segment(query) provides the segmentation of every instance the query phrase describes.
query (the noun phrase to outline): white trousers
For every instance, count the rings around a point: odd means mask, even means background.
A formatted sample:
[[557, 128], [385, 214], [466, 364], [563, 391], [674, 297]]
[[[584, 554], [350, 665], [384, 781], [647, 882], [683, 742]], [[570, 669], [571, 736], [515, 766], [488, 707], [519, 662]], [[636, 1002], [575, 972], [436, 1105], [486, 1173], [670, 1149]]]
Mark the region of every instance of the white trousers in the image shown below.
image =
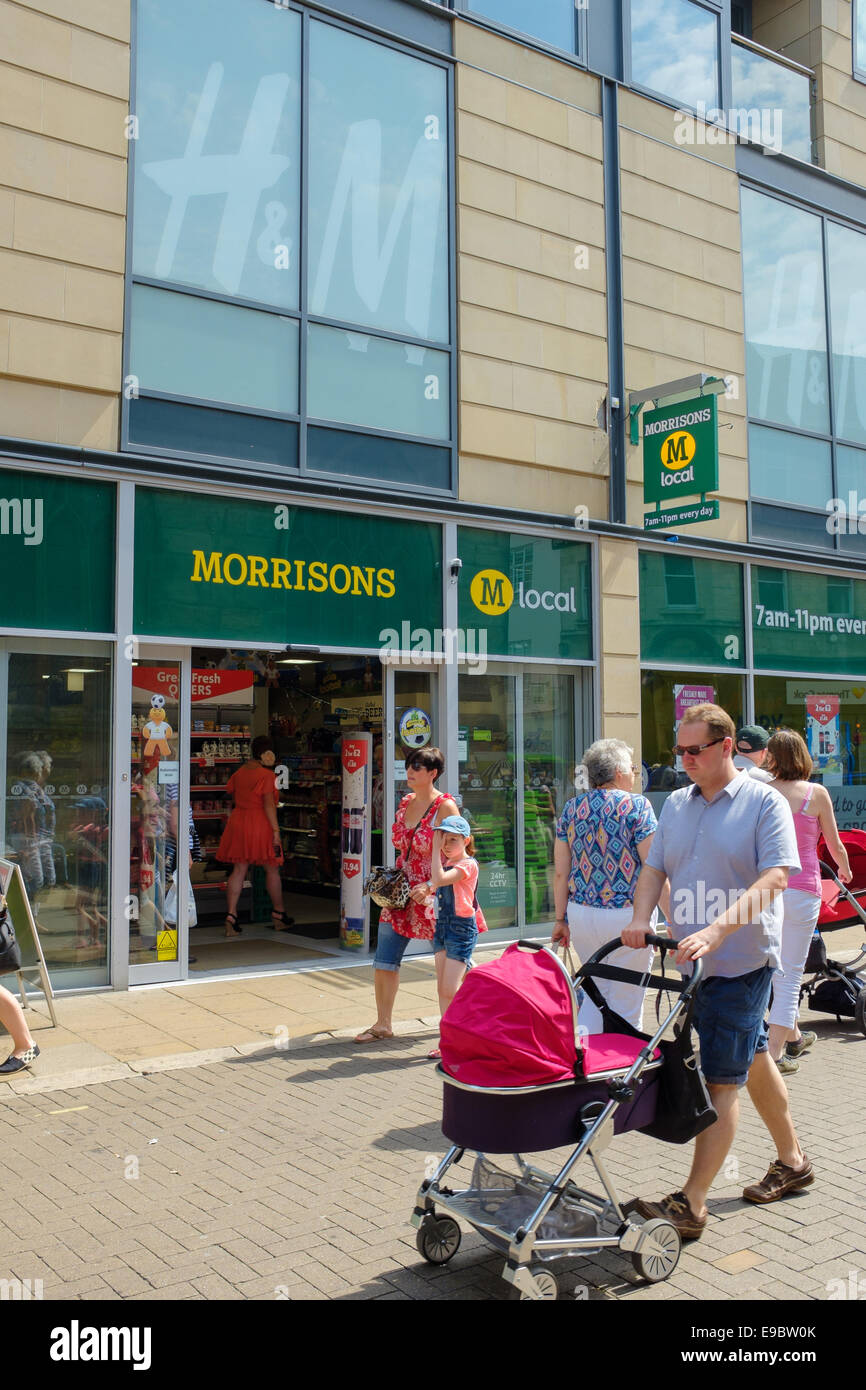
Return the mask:
[[[609, 941], [619, 936], [632, 920], [633, 910], [631, 905], [621, 908], [596, 908], [568, 902], [567, 917], [573, 946], [582, 963]], [[595, 979], [593, 983], [612, 1009], [637, 1029], [641, 1030], [645, 990], [638, 986], [624, 982]], [[622, 946], [606, 957], [604, 963], [644, 973], [651, 969], [653, 950], [651, 946], [635, 949]], [[579, 1010], [578, 1024], [590, 1033], [602, 1032], [601, 1013], [585, 995]], [[654, 911], [652, 921], [654, 926], [657, 915]]]
[[781, 969], [776, 970], [773, 977], [773, 1000], [769, 1015], [769, 1022], [795, 1031], [799, 1005], [799, 992], [810, 943], [819, 915], [821, 900], [818, 896], [795, 889], [786, 889], [782, 895], [784, 913], [781, 948]]

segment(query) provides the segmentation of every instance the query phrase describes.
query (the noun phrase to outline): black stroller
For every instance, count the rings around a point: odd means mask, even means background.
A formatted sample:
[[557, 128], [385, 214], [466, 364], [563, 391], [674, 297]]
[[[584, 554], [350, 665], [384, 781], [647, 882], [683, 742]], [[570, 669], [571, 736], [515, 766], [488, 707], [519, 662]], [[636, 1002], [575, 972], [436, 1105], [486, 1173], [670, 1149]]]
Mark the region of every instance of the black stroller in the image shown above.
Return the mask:
[[844, 1017], [853, 1017], [861, 1032], [866, 1034], [866, 943], [857, 951], [842, 951], [830, 956], [824, 935], [860, 923], [866, 924], [866, 912], [858, 900], [866, 896], [866, 831], [850, 830], [839, 832], [848, 854], [852, 873], [852, 884], [846, 887], [837, 876], [823, 838], [819, 841], [818, 848], [822, 879], [822, 900], [816, 935], [811, 942], [804, 973], [812, 977], [801, 984], [800, 996], [813, 1011], [835, 1014], [839, 1022]]
[[[603, 964], [604, 957], [622, 945], [618, 938], [597, 951], [571, 978], [565, 965], [547, 948], [525, 941], [510, 946], [499, 960], [472, 970], [442, 1020], [443, 1132], [452, 1145], [436, 1169], [420, 1186], [412, 1219], [419, 1251], [426, 1261], [442, 1265], [454, 1256], [461, 1241], [459, 1216], [505, 1257], [504, 1278], [514, 1285], [521, 1300], [557, 1298], [557, 1280], [546, 1264], [615, 1247], [629, 1253], [637, 1273], [652, 1283], [668, 1278], [680, 1256], [680, 1234], [670, 1221], [626, 1216], [601, 1156], [615, 1135], [636, 1129], [671, 1142], [685, 1142], [716, 1119], [692, 1049], [687, 1010], [703, 971], [699, 960], [688, 980], [671, 980]], [[652, 1037], [638, 1033], [607, 1007], [592, 978], [610, 978], [679, 996]], [[577, 989], [582, 985], [602, 1013], [605, 1032], [589, 1035], [578, 1024]], [[520, 1155], [568, 1146], [572, 1152], [554, 1176], [525, 1161]], [[601, 1197], [577, 1185], [570, 1176], [584, 1154], [590, 1158], [605, 1195]], [[475, 1159], [469, 1185], [457, 1191], [444, 1180], [470, 1149]], [[488, 1158], [488, 1154], [512, 1154], [518, 1171], [508, 1171]], [[648, 938], [663, 953], [677, 948], [669, 938]]]

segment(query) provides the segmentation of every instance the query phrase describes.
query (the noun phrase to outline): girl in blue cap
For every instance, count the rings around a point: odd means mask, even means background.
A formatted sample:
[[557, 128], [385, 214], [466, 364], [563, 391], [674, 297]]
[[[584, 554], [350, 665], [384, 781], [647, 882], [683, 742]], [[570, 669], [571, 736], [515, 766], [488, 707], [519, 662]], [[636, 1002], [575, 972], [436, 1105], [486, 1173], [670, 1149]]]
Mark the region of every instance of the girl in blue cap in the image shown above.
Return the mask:
[[[446, 816], [434, 833], [431, 869], [431, 889], [436, 893], [436, 926], [434, 946], [440, 1013], [444, 1014], [464, 978], [478, 935], [476, 915], [479, 866], [473, 857], [475, 849], [469, 824], [461, 815]], [[438, 1059], [441, 1055], [438, 1046], [427, 1054], [432, 1059]]]

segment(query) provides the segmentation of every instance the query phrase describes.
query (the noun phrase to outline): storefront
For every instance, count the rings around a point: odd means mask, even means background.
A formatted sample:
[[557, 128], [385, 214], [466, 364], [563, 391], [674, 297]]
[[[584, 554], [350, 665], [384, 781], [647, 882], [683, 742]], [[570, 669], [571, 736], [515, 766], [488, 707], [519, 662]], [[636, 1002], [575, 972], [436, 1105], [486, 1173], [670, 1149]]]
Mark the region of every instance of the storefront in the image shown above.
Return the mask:
[[[510, 933], [548, 922], [553, 911], [553, 826], [572, 789], [574, 762], [593, 733], [593, 543], [337, 507], [297, 505], [256, 497], [2, 469], [2, 542], [9, 578], [0, 597], [0, 741], [3, 853], [21, 862], [55, 987], [158, 982], [216, 971], [284, 969], [323, 957], [341, 957], [342, 739], [357, 730], [370, 734], [369, 831], [371, 864], [391, 859], [390, 824], [405, 790], [404, 753], [424, 742], [443, 747], [448, 765], [441, 786], [459, 798], [473, 826], [482, 868], [479, 896], [492, 929]], [[284, 906], [292, 927], [275, 934], [261, 874], [250, 873], [240, 900], [241, 936], [227, 941], [223, 928], [227, 867], [216, 855], [230, 807], [226, 784], [261, 732], [272, 736], [278, 760]], [[374, 908], [362, 955], [375, 944], [377, 914]], [[174, 871], [192, 853], [189, 884]], [[197, 923], [187, 927], [191, 894]]]
[[5, 469], [0, 472], [0, 819], [0, 856], [18, 861], [34, 911], [48, 968], [57, 988], [106, 983], [109, 978], [110, 829], [112, 809], [112, 696], [114, 633], [115, 485]]
[[866, 766], [861, 737], [866, 707], [866, 581], [835, 572], [703, 558], [677, 549], [673, 554], [669, 549], [643, 550], [640, 557], [642, 736], [643, 784], [657, 811], [670, 791], [688, 781], [672, 752], [675, 726], [687, 706], [709, 700], [724, 706], [736, 723], [756, 722], [771, 731], [782, 726], [797, 730], [807, 742], [814, 762], [813, 778], [829, 788], [840, 828], [862, 827], [866, 818]]

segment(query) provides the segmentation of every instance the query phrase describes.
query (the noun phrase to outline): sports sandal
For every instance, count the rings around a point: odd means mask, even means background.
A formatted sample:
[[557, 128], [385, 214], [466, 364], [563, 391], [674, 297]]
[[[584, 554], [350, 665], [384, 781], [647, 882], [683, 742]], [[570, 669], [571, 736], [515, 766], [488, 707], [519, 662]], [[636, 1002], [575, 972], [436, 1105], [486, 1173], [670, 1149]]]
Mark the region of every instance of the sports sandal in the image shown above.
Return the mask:
[[641, 1199], [633, 1199], [622, 1208], [625, 1214], [636, 1214], [646, 1218], [663, 1218], [676, 1227], [682, 1240], [692, 1240], [700, 1238], [707, 1224], [708, 1217], [698, 1218], [694, 1216], [684, 1192], [680, 1191], [665, 1196], [658, 1202], [652, 1202]]
[[365, 1044], [370, 1042], [391, 1039], [394, 1035], [392, 1031], [379, 1028], [374, 1024], [364, 1030], [360, 1034], [355, 1037], [353, 1041], [358, 1044]]
[[779, 1199], [787, 1193], [809, 1185], [815, 1180], [812, 1164], [804, 1153], [802, 1165], [796, 1169], [783, 1164], [778, 1158], [772, 1161], [767, 1173], [760, 1183], [752, 1184], [744, 1189], [742, 1195], [745, 1200], [758, 1204], [765, 1204]]

